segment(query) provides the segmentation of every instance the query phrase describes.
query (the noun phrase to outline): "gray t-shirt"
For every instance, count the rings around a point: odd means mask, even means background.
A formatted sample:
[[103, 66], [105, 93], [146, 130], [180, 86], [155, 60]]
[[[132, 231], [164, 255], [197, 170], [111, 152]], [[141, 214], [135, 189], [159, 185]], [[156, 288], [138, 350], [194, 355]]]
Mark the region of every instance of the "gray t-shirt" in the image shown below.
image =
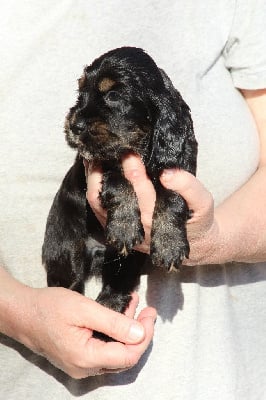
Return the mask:
[[[257, 168], [259, 153], [259, 141], [255, 124], [243, 98], [236, 88], [258, 89], [266, 87], [266, 0], [177, 1], [105, 0], [26, 1], [10, 0], [1, 4], [0, 36], [2, 40], [1, 50], [0, 163], [0, 261], [16, 277], [27, 284], [37, 287], [46, 286], [45, 273], [41, 264], [41, 248], [47, 214], [53, 198], [65, 173], [74, 159], [74, 154], [64, 142], [63, 128], [64, 116], [75, 99], [76, 81], [85, 65], [107, 50], [124, 45], [143, 47], [168, 74], [191, 108], [199, 148], [198, 177], [213, 194], [217, 205], [249, 179]], [[155, 270], [148, 276], [142, 276], [140, 288], [140, 309], [147, 304], [157, 307], [158, 315], [153, 343], [136, 367], [124, 373], [101, 376], [75, 381], [21, 345], [0, 335], [0, 397], [6, 400], [21, 399], [64, 399], [83, 398], [97, 400], [115, 399], [192, 400], [263, 400], [266, 392], [266, 324], [265, 297], [266, 262], [254, 265], [231, 263], [198, 267], [184, 267], [179, 274], [165, 274], [160, 270]], [[99, 288], [97, 282], [91, 282], [86, 295], [95, 296]]]

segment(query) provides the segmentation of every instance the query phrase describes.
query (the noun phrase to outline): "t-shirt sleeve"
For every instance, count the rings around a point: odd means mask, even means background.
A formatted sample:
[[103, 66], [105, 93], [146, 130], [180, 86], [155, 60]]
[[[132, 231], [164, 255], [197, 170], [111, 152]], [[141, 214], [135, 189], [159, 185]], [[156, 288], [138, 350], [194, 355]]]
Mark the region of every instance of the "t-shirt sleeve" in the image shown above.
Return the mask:
[[266, 88], [266, 0], [236, 0], [235, 14], [230, 35], [224, 50], [225, 64], [231, 74], [235, 87], [242, 89], [261, 89]]

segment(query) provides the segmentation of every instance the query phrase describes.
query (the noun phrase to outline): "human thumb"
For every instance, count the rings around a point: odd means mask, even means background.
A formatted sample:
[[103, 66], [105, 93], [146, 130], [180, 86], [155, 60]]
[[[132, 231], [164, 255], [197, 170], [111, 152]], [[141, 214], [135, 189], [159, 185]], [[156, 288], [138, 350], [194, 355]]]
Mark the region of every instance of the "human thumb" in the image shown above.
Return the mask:
[[87, 304], [87, 308], [86, 315], [88, 316], [87, 320], [88, 328], [104, 334], [111, 337], [117, 341], [129, 344], [135, 344], [141, 342], [145, 337], [145, 329], [141, 323], [123, 314], [121, 314], [103, 306], [96, 302], [91, 300], [89, 300]]
[[163, 171], [161, 175], [161, 182], [165, 188], [175, 191], [181, 195], [186, 201], [188, 205], [189, 209], [193, 211], [193, 218], [201, 217], [210, 210], [213, 206], [213, 199], [211, 194], [204, 186], [195, 176], [184, 170], [176, 169], [168, 169]]

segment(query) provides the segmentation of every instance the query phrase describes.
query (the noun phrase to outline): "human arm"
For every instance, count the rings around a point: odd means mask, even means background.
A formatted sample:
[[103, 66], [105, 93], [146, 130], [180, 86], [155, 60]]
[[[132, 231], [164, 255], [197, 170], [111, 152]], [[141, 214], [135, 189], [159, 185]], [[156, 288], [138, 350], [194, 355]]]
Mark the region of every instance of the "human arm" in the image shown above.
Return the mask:
[[[27, 286], [14, 279], [4, 268], [0, 267], [0, 332], [5, 334], [22, 343], [35, 352], [44, 356], [53, 364], [71, 376], [78, 379], [88, 376], [109, 372], [115, 372], [129, 368], [136, 364], [148, 346], [153, 336], [153, 329], [156, 312], [151, 308], [146, 308], [140, 312], [137, 321], [133, 319], [138, 300], [137, 295], [134, 295], [126, 316], [105, 308], [94, 301], [79, 294], [63, 288], [49, 288], [35, 289]], [[114, 338], [119, 342], [106, 343], [92, 337], [92, 330], [100, 331]]]
[[[240, 189], [235, 192], [219, 206], [215, 208], [212, 196], [204, 187], [199, 180], [185, 171], [177, 170], [169, 170], [162, 174], [161, 181], [164, 186], [181, 194], [188, 201], [189, 208], [193, 210], [193, 217], [187, 222], [187, 231], [190, 244], [190, 258], [183, 263], [187, 265], [197, 265], [230, 262], [230, 261], [255, 262], [266, 260], [266, 216], [265, 212], [266, 186], [266, 125], [265, 121], [266, 99], [266, 90], [257, 90], [255, 91], [242, 91], [244, 95], [256, 121], [260, 139], [261, 147], [260, 162], [257, 170], [254, 174]], [[146, 236], [145, 243], [138, 247], [141, 251], [149, 252], [149, 242], [152, 213], [154, 205], [155, 193], [140, 160], [133, 155], [125, 159], [123, 165], [125, 175], [132, 182], [138, 197]], [[94, 211], [103, 224], [105, 215], [99, 204], [96, 194], [100, 188], [100, 171], [88, 175], [89, 186], [88, 198]]]
[[[210, 230], [205, 233], [205, 239], [201, 232], [201, 223], [197, 224], [197, 220], [191, 221], [191, 229], [188, 228], [192, 234], [192, 258], [190, 263], [193, 263], [193, 256], [196, 263], [219, 263], [231, 261], [242, 262], [258, 262], [266, 260], [266, 218], [265, 211], [266, 188], [265, 184], [266, 178], [266, 89], [261, 90], [244, 90], [242, 93], [246, 100], [252, 113], [257, 126], [260, 142], [260, 161], [257, 170], [249, 180], [214, 210], [213, 219], [211, 210], [212, 204], [210, 206], [210, 211], [206, 210], [206, 215], [210, 215]], [[196, 239], [193, 238], [193, 223], [196, 228]], [[208, 204], [208, 195], [206, 194], [205, 204]]]
[[265, 213], [266, 195], [266, 95], [266, 89], [261, 90], [242, 90], [243, 97], [244, 96], [256, 122], [260, 141], [260, 159], [258, 169], [248, 182], [244, 185], [216, 209], [217, 223], [224, 229], [221, 233], [220, 246], [220, 252], [226, 254], [229, 260], [248, 262], [258, 262], [266, 260], [266, 217]]

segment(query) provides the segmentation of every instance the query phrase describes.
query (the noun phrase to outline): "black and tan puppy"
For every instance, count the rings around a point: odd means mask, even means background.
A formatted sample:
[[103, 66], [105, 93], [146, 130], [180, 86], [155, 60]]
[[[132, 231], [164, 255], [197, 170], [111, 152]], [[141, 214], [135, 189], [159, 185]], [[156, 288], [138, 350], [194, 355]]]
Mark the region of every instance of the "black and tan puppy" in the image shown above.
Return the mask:
[[[65, 131], [68, 144], [78, 152], [75, 162], [68, 172], [55, 198], [48, 218], [42, 256], [47, 270], [48, 286], [61, 286], [83, 292], [85, 280], [92, 274], [101, 274], [103, 282], [103, 288], [97, 299], [101, 304], [123, 313], [131, 298], [131, 294], [138, 282], [144, 255], [133, 250], [134, 245], [143, 242], [144, 236], [136, 194], [131, 184], [124, 176], [121, 161], [126, 154], [133, 153], [140, 155], [156, 191], [156, 199], [151, 236], [150, 256], [154, 266], [164, 266], [167, 271], [178, 267], [183, 259], [189, 255], [189, 245], [186, 235], [186, 223], [188, 216], [188, 209], [185, 201], [180, 195], [161, 186], [159, 178], [162, 171], [166, 168], [181, 168], [195, 174], [196, 170], [197, 146], [193, 131], [193, 126], [189, 108], [166, 75], [142, 49], [130, 47], [123, 47], [111, 51], [101, 56], [85, 69], [79, 81], [79, 91], [76, 105], [70, 109], [65, 121]], [[90, 163], [98, 163], [103, 170], [102, 189], [100, 196], [101, 204], [107, 211], [107, 221], [105, 231], [99, 224], [86, 200], [86, 183], [83, 164], [84, 157]]]

